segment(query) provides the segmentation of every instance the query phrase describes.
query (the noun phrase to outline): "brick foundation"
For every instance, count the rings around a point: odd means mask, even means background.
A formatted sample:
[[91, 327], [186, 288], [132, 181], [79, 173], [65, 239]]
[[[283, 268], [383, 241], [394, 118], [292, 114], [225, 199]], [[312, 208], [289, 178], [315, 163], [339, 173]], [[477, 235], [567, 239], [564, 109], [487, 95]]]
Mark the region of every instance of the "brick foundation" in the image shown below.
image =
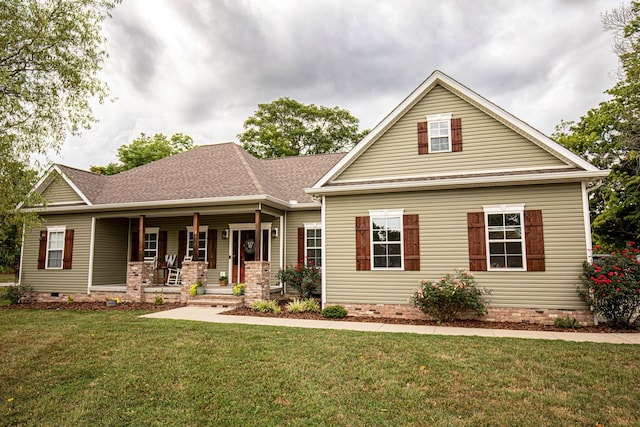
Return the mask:
[[[501, 322], [534, 323], [548, 325], [553, 325], [555, 318], [574, 318], [582, 325], [594, 325], [593, 315], [590, 310], [539, 309], [531, 308], [512, 308], [488, 307], [488, 314], [481, 319], [486, 321]], [[413, 306], [406, 304], [366, 304], [334, 303], [332, 302], [325, 305], [343, 305], [351, 316], [366, 317], [420, 319], [429, 319], [429, 317]]]
[[266, 300], [270, 299], [270, 263], [265, 261], [245, 262], [245, 281], [246, 285], [245, 292], [245, 303], [250, 304], [254, 301], [262, 299]]

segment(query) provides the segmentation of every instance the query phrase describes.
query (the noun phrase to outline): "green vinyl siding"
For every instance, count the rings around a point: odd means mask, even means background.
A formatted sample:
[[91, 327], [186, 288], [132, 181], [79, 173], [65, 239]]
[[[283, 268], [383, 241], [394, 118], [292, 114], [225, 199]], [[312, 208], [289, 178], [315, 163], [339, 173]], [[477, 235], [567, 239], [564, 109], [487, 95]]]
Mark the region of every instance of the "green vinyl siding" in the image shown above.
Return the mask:
[[[458, 268], [469, 269], [467, 223], [467, 212], [481, 212], [484, 205], [525, 204], [525, 209], [541, 209], [543, 214], [546, 272], [497, 271], [491, 272], [474, 272], [479, 286], [494, 289], [489, 301], [496, 307], [561, 308], [584, 308], [575, 291], [581, 271], [581, 264], [586, 258], [586, 247], [581, 185], [577, 184], [540, 185], [432, 191], [369, 195], [326, 197], [326, 263], [327, 303], [376, 303], [399, 304], [407, 303], [409, 297], [421, 279], [435, 279]], [[418, 214], [420, 231], [420, 271], [355, 271], [355, 216], [367, 216], [370, 209], [404, 209], [404, 214]]]
[[126, 282], [128, 259], [127, 257], [129, 220], [124, 218], [119, 219], [97, 219], [95, 227], [93, 274], [92, 285], [124, 285]]
[[63, 203], [85, 203], [79, 195], [60, 177], [56, 175], [42, 193], [43, 198], [50, 204]]
[[[25, 236], [21, 278], [21, 282], [29, 285], [39, 292], [52, 292], [71, 293], [86, 292], [88, 285], [88, 272], [90, 248], [91, 220], [91, 215], [45, 215], [41, 226], [32, 228], [25, 231]], [[38, 269], [37, 264], [39, 248], [39, 234], [41, 230], [46, 230], [47, 226], [66, 226], [66, 229], [74, 229], [72, 268], [68, 270]]]
[[[386, 177], [415, 176], [434, 174], [454, 174], [472, 171], [493, 171], [501, 169], [534, 169], [546, 167], [566, 167], [566, 164], [524, 137], [463, 99], [438, 84], [358, 157], [335, 181], [378, 179]], [[419, 155], [417, 141], [417, 123], [426, 121], [426, 115], [452, 113], [454, 118], [462, 118], [462, 134], [463, 148], [461, 152], [436, 153]]]
[[321, 210], [313, 210], [311, 211], [303, 211], [287, 212], [286, 230], [286, 248], [285, 265], [295, 265], [298, 261], [297, 257], [298, 251], [298, 228], [303, 227], [305, 223], [321, 223]]

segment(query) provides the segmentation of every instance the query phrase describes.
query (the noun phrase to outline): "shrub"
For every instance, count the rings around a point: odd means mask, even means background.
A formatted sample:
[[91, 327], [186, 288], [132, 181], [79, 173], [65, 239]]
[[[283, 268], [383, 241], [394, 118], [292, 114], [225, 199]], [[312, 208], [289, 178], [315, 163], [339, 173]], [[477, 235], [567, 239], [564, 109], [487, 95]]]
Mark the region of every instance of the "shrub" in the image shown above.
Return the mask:
[[19, 304], [22, 298], [26, 297], [29, 293], [33, 291], [33, 289], [30, 285], [21, 284], [19, 285], [13, 285], [5, 288], [4, 297], [12, 303], [10, 304]]
[[257, 300], [252, 303], [252, 308], [253, 310], [265, 313], [272, 312], [270, 313], [280, 314], [281, 310], [276, 301], [272, 300]]
[[321, 271], [312, 263], [305, 264], [303, 263], [299, 263], [295, 266], [289, 266], [279, 271], [278, 277], [280, 281], [293, 288], [300, 294], [303, 299], [308, 299], [318, 292], [321, 281]]
[[154, 305], [159, 306], [164, 304], [165, 302], [163, 296], [160, 294], [156, 294], [154, 300]]
[[323, 317], [328, 318], [342, 318], [346, 317], [348, 313], [346, 309], [342, 306], [341, 305], [338, 305], [334, 306], [328, 306], [323, 309], [321, 313]]
[[605, 317], [615, 328], [636, 328], [640, 311], [640, 262], [637, 257], [640, 253], [640, 250], [633, 248], [634, 242], [629, 242], [627, 249], [614, 251], [608, 256], [597, 259], [592, 263], [583, 262], [583, 274], [581, 275], [582, 287], [578, 287], [577, 292], [586, 302], [592, 306], [595, 312]]
[[421, 280], [419, 288], [415, 290], [414, 294], [410, 299], [412, 304], [426, 314], [441, 322], [451, 321], [461, 314], [469, 311], [481, 317], [486, 314], [486, 303], [483, 298], [483, 294], [490, 294], [490, 290], [477, 288], [472, 274], [463, 270], [456, 270], [455, 274], [448, 273], [437, 281]]
[[244, 295], [245, 292], [246, 284], [242, 283], [239, 283], [233, 286], [232, 291], [233, 295], [238, 296]]
[[556, 328], [571, 329], [579, 329], [581, 326], [577, 320], [578, 319], [572, 318], [567, 318], [556, 318], [554, 321], [554, 325]]
[[294, 313], [311, 312], [319, 312], [320, 308], [318, 302], [312, 298], [303, 300], [296, 297], [293, 301], [289, 302], [286, 306], [287, 311]]
[[195, 296], [197, 293], [197, 289], [198, 285], [196, 284], [194, 284], [190, 286], [189, 293], [191, 296]]

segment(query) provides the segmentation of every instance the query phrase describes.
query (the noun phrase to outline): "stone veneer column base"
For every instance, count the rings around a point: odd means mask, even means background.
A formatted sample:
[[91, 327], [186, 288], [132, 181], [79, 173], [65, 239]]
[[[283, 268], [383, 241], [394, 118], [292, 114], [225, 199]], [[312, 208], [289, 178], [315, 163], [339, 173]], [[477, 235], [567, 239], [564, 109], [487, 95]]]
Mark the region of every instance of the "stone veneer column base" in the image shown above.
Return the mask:
[[140, 261], [133, 262], [129, 262], [127, 267], [126, 290], [126, 301], [145, 302], [145, 295], [143, 291], [143, 287], [153, 283], [153, 264]]
[[270, 298], [270, 263], [265, 261], [254, 261], [245, 263], [245, 281], [246, 285], [245, 292], [245, 304], [250, 304], [254, 301], [262, 299], [266, 300]]
[[[593, 313], [589, 310], [550, 309], [518, 308], [488, 307], [488, 314], [480, 319], [485, 321], [500, 322], [533, 323], [547, 325], [553, 325], [556, 318], [575, 318], [580, 324], [585, 326], [594, 324]], [[416, 308], [408, 304], [359, 304], [349, 303], [329, 302], [324, 306], [337, 305], [343, 305], [347, 310], [349, 315], [359, 317], [421, 319], [429, 319], [429, 317]], [[469, 319], [478, 319], [474, 316], [468, 316]]]
[[181, 302], [186, 304], [190, 297], [189, 288], [199, 280], [206, 286], [207, 284], [208, 262], [204, 261], [183, 261], [182, 265], [181, 294]]

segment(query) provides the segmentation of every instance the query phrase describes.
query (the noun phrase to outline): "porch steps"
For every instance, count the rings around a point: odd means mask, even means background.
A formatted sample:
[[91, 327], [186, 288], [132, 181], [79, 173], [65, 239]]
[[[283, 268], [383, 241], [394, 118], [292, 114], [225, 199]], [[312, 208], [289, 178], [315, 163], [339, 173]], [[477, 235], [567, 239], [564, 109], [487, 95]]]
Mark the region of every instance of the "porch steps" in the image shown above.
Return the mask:
[[205, 294], [203, 295], [191, 296], [186, 304], [189, 306], [217, 307], [233, 309], [242, 306], [244, 303], [244, 296], [240, 296], [212, 294]]

